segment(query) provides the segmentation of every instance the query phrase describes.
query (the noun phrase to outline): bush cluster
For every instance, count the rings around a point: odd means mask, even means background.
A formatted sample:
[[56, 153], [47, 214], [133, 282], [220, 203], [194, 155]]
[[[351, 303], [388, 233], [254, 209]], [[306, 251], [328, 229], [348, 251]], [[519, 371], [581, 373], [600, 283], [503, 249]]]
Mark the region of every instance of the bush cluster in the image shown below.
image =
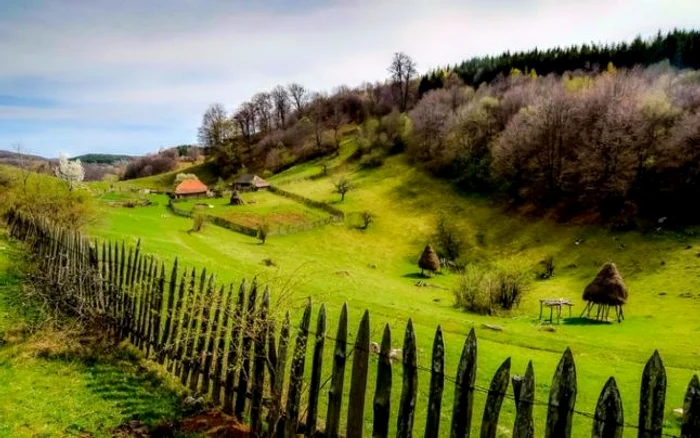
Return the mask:
[[492, 267], [473, 265], [467, 266], [461, 274], [459, 284], [454, 292], [456, 306], [471, 312], [490, 315], [500, 311], [508, 311], [518, 306], [524, 295], [528, 292], [532, 279], [532, 273], [523, 264], [513, 261], [503, 261]]

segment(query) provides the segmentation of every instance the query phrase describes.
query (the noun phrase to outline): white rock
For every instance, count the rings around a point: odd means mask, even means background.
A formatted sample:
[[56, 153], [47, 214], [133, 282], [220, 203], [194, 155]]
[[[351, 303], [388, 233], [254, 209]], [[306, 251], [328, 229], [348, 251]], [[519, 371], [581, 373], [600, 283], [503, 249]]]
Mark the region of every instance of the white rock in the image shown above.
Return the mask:
[[395, 361], [401, 361], [403, 356], [402, 353], [402, 349], [391, 349], [389, 357], [390, 357], [390, 360]]

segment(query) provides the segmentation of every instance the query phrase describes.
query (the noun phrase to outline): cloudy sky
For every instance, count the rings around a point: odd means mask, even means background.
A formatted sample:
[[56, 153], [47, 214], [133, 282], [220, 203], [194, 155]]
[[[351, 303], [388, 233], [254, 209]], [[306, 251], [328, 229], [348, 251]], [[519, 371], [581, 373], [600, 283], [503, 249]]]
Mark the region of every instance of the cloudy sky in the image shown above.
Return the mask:
[[630, 40], [639, 34], [649, 36], [663, 29], [700, 27], [700, 2], [693, 0], [436, 0], [419, 2], [410, 0], [287, 1], [185, 0], [0, 0], [0, 149], [8, 149], [18, 141], [31, 152], [47, 156], [93, 152], [140, 154], [166, 146], [196, 141], [196, 130], [202, 113], [210, 103], [221, 102], [231, 109], [258, 91], [295, 81], [315, 90], [327, 90], [341, 84], [357, 85], [364, 81], [384, 79], [392, 52], [409, 52], [422, 72], [437, 66], [451, 64], [472, 56], [514, 50], [589, 42]]

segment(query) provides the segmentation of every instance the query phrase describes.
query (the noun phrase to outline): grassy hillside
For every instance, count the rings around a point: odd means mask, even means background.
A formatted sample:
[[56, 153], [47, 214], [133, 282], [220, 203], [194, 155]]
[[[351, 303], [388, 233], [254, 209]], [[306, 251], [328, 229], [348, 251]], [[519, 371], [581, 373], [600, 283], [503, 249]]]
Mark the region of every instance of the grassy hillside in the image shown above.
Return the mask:
[[[537, 378], [537, 400], [547, 400], [550, 378], [565, 347], [570, 346], [576, 358], [579, 389], [577, 408], [590, 413], [608, 376], [615, 375], [622, 394], [627, 419], [636, 419], [642, 367], [655, 349], [659, 349], [668, 370], [668, 419], [675, 419], [672, 409], [681, 406], [686, 384], [700, 365], [700, 346], [693, 339], [700, 329], [695, 316], [700, 307], [694, 291], [700, 283], [700, 240], [691, 229], [686, 232], [615, 233], [592, 227], [557, 224], [545, 218], [530, 218], [510, 213], [497, 203], [456, 193], [448, 184], [432, 179], [404, 162], [402, 155], [390, 158], [377, 170], [361, 170], [344, 161], [353, 145], [347, 142], [340, 157], [297, 166], [270, 179], [282, 188], [317, 200], [330, 202], [347, 213], [347, 222], [271, 239], [261, 246], [254, 239], [212, 226], [197, 234], [188, 234], [192, 221], [166, 214], [163, 200], [155, 207], [135, 209], [106, 208], [102, 221], [92, 228], [93, 235], [113, 239], [142, 240], [143, 249], [169, 260], [176, 256], [188, 266], [206, 267], [225, 281], [256, 277], [270, 285], [278, 301], [275, 310], [298, 310], [305, 296], [311, 296], [316, 304], [326, 303], [333, 333], [342, 302], [349, 303], [352, 334], [365, 308], [371, 311], [372, 341], [379, 341], [384, 323], [392, 324], [394, 346], [401, 347], [406, 319], [413, 318], [417, 331], [420, 365], [429, 366], [432, 339], [437, 324], [446, 332], [447, 373], [454, 376], [464, 337], [475, 326], [479, 340], [478, 384], [486, 387], [496, 369], [507, 356], [513, 357], [513, 374], [522, 374], [529, 359], [533, 360]], [[507, 258], [536, 268], [544, 257], [553, 255], [556, 267], [553, 280], [537, 281], [516, 312], [496, 317], [466, 313], [453, 307], [452, 289], [459, 283], [457, 274], [438, 275], [427, 282], [435, 287], [416, 287], [419, 272], [416, 263], [424, 245], [430, 241], [438, 215], [445, 212], [460, 228], [472, 263], [490, 264]], [[630, 288], [630, 300], [625, 310], [627, 319], [623, 324], [593, 325], [575, 318], [558, 326], [556, 332], [543, 331], [538, 321], [539, 298], [572, 298], [576, 315], [582, 310], [581, 292], [603, 263], [610, 260], [618, 265]], [[341, 204], [331, 181], [342, 174], [348, 175], [355, 187]], [[429, 374], [420, 374], [421, 395], [416, 430], [424, 423]], [[356, 228], [354, 217], [364, 209], [374, 211], [377, 221], [366, 230]], [[451, 415], [451, 386], [448, 382], [442, 417], [445, 429]], [[575, 436], [590, 434], [590, 419], [579, 418]], [[501, 424], [512, 424], [514, 407], [506, 401]], [[544, 409], [536, 407], [537, 430], [543, 431]], [[483, 323], [501, 325], [503, 332], [480, 329]], [[400, 395], [400, 377], [394, 377], [394, 396]], [[667, 432], [677, 432], [678, 423], [667, 421]], [[332, 174], [321, 178], [322, 164], [327, 164]], [[483, 404], [484, 394], [477, 394], [477, 409]], [[275, 267], [264, 266], [265, 258], [274, 261]], [[135, 181], [146, 186], [152, 181]]]

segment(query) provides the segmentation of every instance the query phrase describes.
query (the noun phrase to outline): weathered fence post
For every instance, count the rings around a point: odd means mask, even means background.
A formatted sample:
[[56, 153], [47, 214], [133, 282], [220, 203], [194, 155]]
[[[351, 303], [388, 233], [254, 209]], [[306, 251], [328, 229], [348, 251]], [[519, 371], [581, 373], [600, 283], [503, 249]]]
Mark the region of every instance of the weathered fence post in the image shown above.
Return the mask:
[[477, 344], [475, 332], [471, 329], [465, 341], [458, 367], [455, 386], [454, 403], [450, 438], [462, 438], [470, 436], [473, 408], [473, 401], [474, 387], [476, 375]]
[[269, 436], [274, 437], [283, 435], [284, 431], [284, 423], [281, 416], [282, 395], [290, 332], [290, 317], [289, 312], [287, 312], [281, 328], [277, 350], [272, 393], [272, 405], [269, 411], [268, 422], [270, 425], [270, 431]]
[[573, 415], [576, 399], [577, 392], [576, 371], [574, 360], [571, 350], [567, 348], [562, 357], [557, 367], [551, 384], [546, 427], [545, 438], [569, 438], [571, 434]]
[[228, 414], [233, 414], [234, 410], [233, 404], [234, 392], [234, 380], [236, 372], [236, 368], [239, 358], [239, 346], [242, 327], [243, 306], [245, 299], [246, 283], [244, 279], [240, 284], [238, 295], [233, 321], [229, 344], [228, 358], [226, 364], [226, 377], [224, 391], [224, 412]]
[[321, 305], [317, 319], [316, 336], [312, 366], [312, 373], [309, 391], [309, 397], [307, 415], [306, 436], [310, 437], [314, 435], [317, 426], [318, 406], [321, 378], [323, 355], [326, 332], [326, 314], [325, 305]]
[[155, 352], [158, 352], [160, 348], [161, 325], [162, 305], [162, 300], [165, 288], [165, 281], [166, 271], [164, 263], [161, 263], [161, 267], [160, 276], [157, 281], [157, 285], [154, 294], [154, 302], [152, 316], [152, 328], [151, 333], [152, 337], [151, 339], [152, 347]]
[[387, 324], [384, 329], [378, 362], [376, 386], [374, 401], [373, 434], [373, 438], [387, 438], [389, 425], [390, 413], [390, 406], [392, 379], [391, 348], [391, 333], [390, 326]]
[[534, 438], [533, 407], [534, 403], [535, 379], [532, 361], [530, 361], [525, 374], [521, 382], [520, 394], [518, 399], [516, 400], [517, 408], [516, 416], [513, 433], [513, 438]]
[[[175, 305], [173, 311], [173, 319], [169, 337], [171, 345], [169, 349], [169, 359], [167, 368], [171, 373], [177, 370], [180, 363], [180, 354], [179, 347], [182, 335], [182, 322], [184, 310], [187, 305], [187, 294], [188, 290], [187, 285], [187, 270], [184, 268], [182, 275], [180, 286], [178, 290], [178, 294], [174, 299]], [[194, 269], [191, 274], [194, 275]]]
[[700, 438], [700, 383], [697, 375], [694, 375], [689, 384], [685, 397], [683, 411], [683, 424], [681, 430], [681, 438]]
[[653, 354], [645, 366], [642, 378], [640, 397], [639, 424], [639, 438], [660, 438], [663, 431], [663, 420], [666, 389], [666, 374], [664, 366], [657, 349]]
[[403, 355], [402, 359], [403, 367], [403, 382], [397, 422], [397, 438], [411, 438], [413, 429], [417, 392], [418, 381], [417, 370], [417, 361], [416, 340], [412, 320], [409, 319], [406, 328], [403, 349]]
[[287, 438], [292, 438], [296, 436], [298, 422], [300, 401], [305, 363], [307, 341], [311, 312], [311, 300], [308, 299], [300, 325], [296, 340], [290, 375], [290, 380], [287, 400], [286, 419], [284, 430], [284, 436]]
[[622, 401], [614, 378], [612, 376], [606, 383], [598, 400], [595, 411], [592, 434], [592, 438], [622, 438], [624, 427], [624, 419]]
[[254, 278], [248, 300], [248, 305], [246, 311], [245, 325], [243, 331], [243, 335], [241, 351], [241, 366], [238, 375], [238, 379], [234, 412], [235, 416], [240, 419], [243, 418], [246, 402], [250, 368], [250, 352], [253, 342], [254, 335], [253, 333], [256, 315], [255, 310], [257, 295], [257, 280]]
[[178, 265], [178, 260], [176, 256], [171, 273], [168, 291], [168, 297], [166, 302], [165, 317], [165, 322], [163, 331], [162, 342], [163, 348], [159, 351], [158, 358], [159, 363], [163, 364], [169, 354], [170, 356], [170, 349], [169, 340], [171, 332], [172, 316], [172, 310], [174, 305], [175, 293], [177, 283]]
[[428, 411], [425, 429], [425, 438], [437, 438], [439, 435], [440, 415], [444, 385], [444, 366], [445, 346], [441, 327], [438, 325], [435, 335], [432, 353], [432, 361], [430, 387], [428, 405]]
[[349, 396], [346, 438], [361, 438], [363, 435], [363, 421], [366, 389], [367, 385], [368, 367], [370, 335], [369, 330], [369, 312], [366, 310], [363, 315], [356, 338], [356, 340], [353, 351], [354, 356], [353, 360], [352, 375]]
[[210, 275], [207, 284], [206, 294], [200, 299], [199, 321], [198, 327], [194, 335], [195, 344], [191, 362], [191, 372], [189, 382], [190, 392], [196, 392], [199, 386], [200, 376], [202, 370], [204, 349], [206, 341], [206, 337], [209, 327], [209, 317], [211, 308], [214, 298], [214, 275]]
[[215, 294], [212, 300], [212, 306], [214, 306], [214, 317], [211, 316], [212, 311], [210, 309], [209, 314], [211, 321], [209, 331], [206, 337], [206, 345], [205, 354], [203, 362], [202, 378], [201, 393], [205, 395], [209, 394], [212, 375], [213, 371], [212, 366], [215, 353], [214, 349], [215, 349], [217, 338], [216, 338], [220, 331], [220, 325], [221, 309], [224, 304], [225, 292], [224, 286], [220, 286], [218, 294]]
[[182, 385], [186, 386], [190, 375], [190, 371], [195, 365], [194, 351], [198, 327], [198, 323], [201, 319], [205, 299], [204, 294], [204, 290], [207, 278], [206, 269], [202, 269], [199, 280], [199, 288], [195, 288], [196, 295], [193, 297], [190, 322], [185, 335], [185, 344], [180, 377]]
[[496, 372], [491, 382], [485, 405], [481, 428], [481, 438], [495, 438], [498, 428], [498, 422], [502, 405], [509, 383], [509, 375], [511, 364], [511, 359], [507, 358]]
[[216, 406], [220, 405], [221, 399], [221, 392], [223, 385], [223, 380], [225, 379], [224, 366], [224, 362], [226, 350], [226, 341], [227, 335], [230, 331], [230, 322], [231, 320], [229, 311], [233, 297], [233, 284], [230, 284], [221, 306], [220, 306], [223, 320], [220, 324], [220, 329], [217, 335], [218, 340], [216, 360], [214, 374], [214, 380], [212, 392], [212, 401]]
[[196, 284], [197, 276], [194, 267], [191, 272], [189, 284], [185, 295], [183, 298], [183, 312], [178, 322], [179, 328], [177, 332], [175, 356], [176, 360], [171, 362], [169, 370], [177, 376], [181, 375], [185, 360], [186, 349], [189, 339], [189, 328], [191, 323], [191, 319], [195, 317], [196, 293]]
[[328, 408], [326, 420], [326, 438], [337, 438], [340, 422], [340, 414], [341, 410], [344, 381], [345, 367], [347, 357], [346, 352], [347, 330], [347, 306], [345, 303], [342, 308], [337, 331], [334, 352], [334, 361], [330, 386], [328, 396]]
[[262, 431], [262, 407], [264, 387], [266, 360], [265, 348], [267, 339], [266, 328], [267, 330], [267, 318], [270, 296], [269, 288], [266, 287], [263, 296], [261, 305], [259, 311], [255, 330], [254, 351], [253, 376], [252, 393], [250, 417], [251, 431], [254, 436], [260, 436]]

